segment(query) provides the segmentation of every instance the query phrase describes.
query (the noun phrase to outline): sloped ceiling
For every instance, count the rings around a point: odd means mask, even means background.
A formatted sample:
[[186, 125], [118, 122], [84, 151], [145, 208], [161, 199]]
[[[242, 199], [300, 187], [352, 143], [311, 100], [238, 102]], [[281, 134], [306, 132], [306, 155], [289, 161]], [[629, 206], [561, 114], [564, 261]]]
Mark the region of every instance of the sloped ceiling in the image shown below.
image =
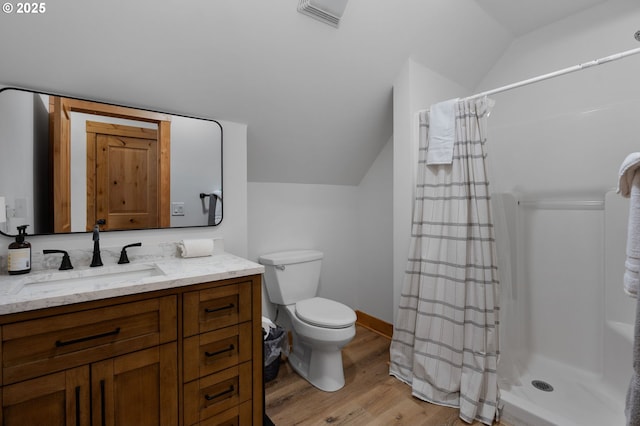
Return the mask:
[[606, 2], [606, 0], [573, 0], [569, 1], [547, 0], [524, 1], [486, 0], [475, 0], [485, 11], [491, 15], [514, 35], [520, 36], [536, 29], [594, 6], [598, 4]]
[[474, 88], [516, 36], [594, 4], [598, 0], [403, 0], [349, 0], [339, 30], [297, 13], [297, 1], [231, 0], [156, 1], [152, 0], [99, 2], [82, 0], [48, 2], [45, 14], [36, 15], [3, 14], [0, 18], [0, 84], [17, 86], [190, 115], [248, 123], [248, 181], [357, 185], [392, 134], [392, 84], [409, 56], [466, 87]]

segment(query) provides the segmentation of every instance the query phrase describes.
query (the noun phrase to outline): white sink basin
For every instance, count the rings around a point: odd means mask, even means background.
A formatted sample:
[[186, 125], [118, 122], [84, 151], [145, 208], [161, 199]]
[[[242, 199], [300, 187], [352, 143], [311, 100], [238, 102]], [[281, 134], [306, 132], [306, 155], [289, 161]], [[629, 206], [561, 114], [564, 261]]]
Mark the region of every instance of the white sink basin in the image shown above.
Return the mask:
[[49, 293], [62, 289], [69, 289], [90, 287], [94, 289], [99, 289], [120, 284], [132, 283], [145, 278], [165, 275], [161, 268], [154, 263], [149, 264], [138, 264], [118, 265], [79, 270], [59, 271], [34, 275], [25, 277], [18, 282], [12, 294], [21, 294], [41, 292]]

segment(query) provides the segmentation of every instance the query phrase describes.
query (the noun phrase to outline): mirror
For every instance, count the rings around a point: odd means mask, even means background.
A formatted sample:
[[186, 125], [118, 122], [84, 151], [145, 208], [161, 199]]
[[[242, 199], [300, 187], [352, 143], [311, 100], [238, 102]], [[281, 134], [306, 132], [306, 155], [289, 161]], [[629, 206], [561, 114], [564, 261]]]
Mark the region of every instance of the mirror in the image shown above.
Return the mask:
[[215, 120], [201, 119], [12, 88], [0, 89], [0, 234], [17, 235], [17, 226], [28, 224], [28, 235], [88, 232], [98, 222], [102, 231], [116, 230], [209, 226], [219, 225], [222, 219], [222, 126]]

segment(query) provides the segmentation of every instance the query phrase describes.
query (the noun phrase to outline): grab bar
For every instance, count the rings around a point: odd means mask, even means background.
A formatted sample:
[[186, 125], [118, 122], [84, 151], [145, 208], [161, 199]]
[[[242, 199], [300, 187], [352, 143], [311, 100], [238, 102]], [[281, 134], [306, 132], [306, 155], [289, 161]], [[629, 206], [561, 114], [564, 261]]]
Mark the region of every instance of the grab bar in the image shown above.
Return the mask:
[[537, 200], [519, 200], [517, 205], [527, 208], [546, 210], [604, 210], [604, 200], [565, 200], [543, 199]]

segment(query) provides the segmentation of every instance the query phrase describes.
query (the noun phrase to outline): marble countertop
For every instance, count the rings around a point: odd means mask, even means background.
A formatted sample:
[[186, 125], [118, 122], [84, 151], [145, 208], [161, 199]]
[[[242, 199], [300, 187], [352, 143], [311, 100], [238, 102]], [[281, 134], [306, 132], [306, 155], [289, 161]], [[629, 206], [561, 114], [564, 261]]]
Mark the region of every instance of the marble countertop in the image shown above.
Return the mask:
[[0, 315], [20, 312], [147, 292], [263, 273], [264, 266], [226, 252], [207, 257], [189, 258], [175, 258], [119, 265], [112, 265], [95, 268], [84, 267], [66, 271], [50, 270], [33, 272], [23, 275], [0, 275]]

